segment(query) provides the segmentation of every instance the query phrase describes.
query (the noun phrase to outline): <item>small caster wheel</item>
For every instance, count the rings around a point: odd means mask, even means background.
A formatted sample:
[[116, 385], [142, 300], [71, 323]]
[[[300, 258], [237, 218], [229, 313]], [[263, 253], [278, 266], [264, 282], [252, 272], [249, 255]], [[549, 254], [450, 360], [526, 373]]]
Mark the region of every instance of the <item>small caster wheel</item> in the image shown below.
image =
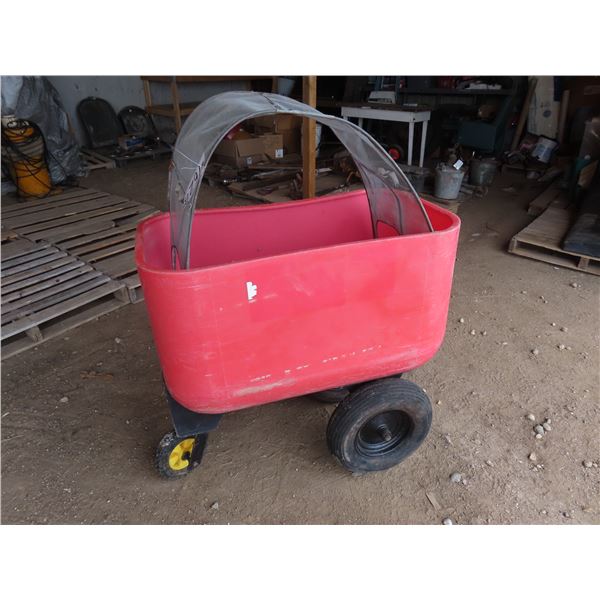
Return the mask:
[[347, 400], [337, 406], [330, 418], [326, 434], [329, 449], [345, 468], [354, 473], [384, 470], [396, 466], [416, 450], [424, 440], [430, 429], [432, 418], [432, 408], [429, 399], [423, 390], [413, 383], [396, 377], [367, 382], [351, 392]]
[[155, 464], [158, 471], [161, 476], [168, 478], [180, 477], [185, 475], [200, 465], [207, 438], [207, 434], [199, 434], [194, 436], [182, 437], [178, 437], [174, 432], [170, 432], [163, 437], [157, 447], [155, 458]]

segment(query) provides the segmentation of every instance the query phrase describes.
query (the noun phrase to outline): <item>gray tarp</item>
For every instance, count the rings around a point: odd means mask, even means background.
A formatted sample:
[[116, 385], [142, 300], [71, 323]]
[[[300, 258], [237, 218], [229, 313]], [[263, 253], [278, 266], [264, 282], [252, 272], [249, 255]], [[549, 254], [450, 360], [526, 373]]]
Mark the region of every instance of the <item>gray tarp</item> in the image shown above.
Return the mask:
[[58, 93], [49, 81], [44, 77], [3, 76], [1, 80], [2, 116], [13, 115], [17, 118], [31, 121], [39, 127], [43, 134], [47, 152], [48, 166], [53, 184], [61, 183], [70, 177], [82, 177], [85, 173], [78, 146], [70, 131], [67, 116]]

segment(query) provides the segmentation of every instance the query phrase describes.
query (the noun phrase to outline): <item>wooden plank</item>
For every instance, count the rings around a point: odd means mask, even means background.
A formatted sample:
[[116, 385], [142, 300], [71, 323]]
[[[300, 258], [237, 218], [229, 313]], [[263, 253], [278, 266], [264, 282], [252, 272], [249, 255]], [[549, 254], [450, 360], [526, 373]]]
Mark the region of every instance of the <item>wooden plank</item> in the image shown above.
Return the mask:
[[448, 200], [437, 198], [436, 196], [422, 192], [420, 193], [421, 198], [439, 205], [455, 214], [458, 214], [458, 210], [463, 201], [464, 196], [459, 194], [460, 200]]
[[156, 214], [162, 211], [154, 207], [148, 205], [148, 208], [141, 211], [137, 214], [133, 216], [123, 219], [119, 219], [118, 225], [121, 226], [132, 224], [136, 225], [148, 217]]
[[549, 207], [536, 219], [528, 226], [515, 236], [520, 241], [526, 242], [558, 251], [565, 252], [560, 245], [568, 232], [572, 219], [572, 211], [560, 208], [553, 207]]
[[101, 260], [94, 263], [94, 268], [115, 278], [137, 271], [133, 252], [127, 252], [122, 254]]
[[1, 291], [3, 296], [28, 287], [45, 281], [61, 275], [86, 263], [76, 260], [69, 256], [68, 257], [68, 262], [63, 259], [63, 264], [51, 269], [42, 272], [30, 277], [22, 278], [20, 280], [8, 285], [3, 284]]
[[48, 247], [50, 245], [44, 242], [36, 243], [26, 239], [19, 239], [2, 245], [1, 250], [2, 261], [11, 259], [29, 253], [33, 248], [40, 249]]
[[2, 278], [2, 289], [4, 290], [12, 284], [47, 272], [51, 270], [76, 261], [74, 257], [68, 255], [64, 252], [55, 253], [55, 260], [41, 265], [33, 269]]
[[48, 254], [46, 250], [40, 251], [45, 254], [42, 256], [37, 256], [34, 260], [16, 265], [10, 268], [2, 269], [2, 278], [8, 280], [13, 276], [30, 270], [38, 266], [43, 265], [54, 260], [64, 253], [59, 252], [56, 248], [49, 248], [50, 252]]
[[[93, 270], [93, 267], [78, 261], [44, 274], [43, 279], [35, 278], [34, 283], [19, 288], [14, 291], [6, 292], [3, 287], [2, 291], [1, 303], [5, 304], [21, 298], [27, 297], [31, 295], [73, 278], [80, 274]], [[79, 262], [79, 266], [72, 267], [78, 263]], [[48, 273], [54, 273], [48, 277]], [[62, 271], [57, 274], [56, 271]]]
[[120, 280], [126, 285], [128, 291], [130, 303], [137, 303], [143, 301], [144, 298], [143, 291], [139, 277], [140, 276], [136, 273]]
[[[72, 295], [85, 291], [82, 284], [86, 284], [92, 280], [96, 280], [98, 285], [107, 279], [92, 269], [88, 269], [87, 271], [79, 274], [70, 279], [54, 285], [36, 293], [11, 302], [2, 306], [2, 324], [16, 319], [66, 299], [61, 293], [69, 291], [77, 287], [79, 291], [75, 291]], [[60, 296], [60, 300], [54, 301], [54, 298]]]
[[98, 200], [92, 200], [92, 205], [85, 203], [80, 214], [76, 209], [74, 204], [74, 210], [65, 211], [62, 209], [48, 211], [43, 211], [34, 215], [28, 215], [20, 219], [11, 219], [11, 227], [21, 235], [27, 235], [31, 233], [56, 226], [83, 220], [87, 218], [105, 214], [116, 211], [120, 209], [136, 206], [135, 202], [124, 200], [100, 199]]
[[166, 83], [170, 83], [173, 79], [177, 82], [182, 83], [211, 82], [244, 81], [259, 80], [265, 80], [272, 79], [274, 76], [256, 75], [226, 76], [173, 76], [143, 75], [139, 77], [144, 81], [153, 81]]
[[175, 125], [175, 129], [178, 134], [180, 130], [182, 125], [182, 116], [180, 102], [179, 92], [176, 80], [174, 76], [171, 82], [171, 90], [172, 102], [174, 111]]
[[145, 79], [142, 77], [145, 102], [146, 109], [152, 106], [151, 88], [150, 83], [147, 79]]
[[60, 207], [79, 202], [79, 201], [105, 197], [110, 195], [108, 193], [95, 190], [81, 190], [83, 191], [74, 192], [64, 195], [56, 196], [54, 200], [46, 201], [41, 201], [35, 204], [20, 204], [7, 207], [2, 207], [2, 215], [3, 219], [19, 215], [31, 214], [51, 208]]
[[[302, 126], [303, 166], [303, 198], [314, 198], [316, 189], [316, 123], [313, 119], [303, 118]], [[316, 107], [316, 76], [303, 76], [303, 102], [309, 106]]]
[[529, 215], [537, 216], [541, 214], [551, 203], [560, 198], [563, 194], [563, 192], [560, 188], [557, 183], [553, 183], [540, 194], [530, 203], [527, 211]]
[[70, 194], [65, 198], [61, 196], [57, 196], [53, 199], [49, 200], [40, 200], [34, 204], [33, 203], [12, 205], [6, 207], [2, 207], [2, 218], [14, 217], [27, 214], [31, 214], [38, 211], [45, 210], [53, 207], [64, 206], [78, 202], [81, 200], [89, 200], [93, 198], [103, 198], [109, 194], [105, 192], [99, 192], [95, 190], [86, 190], [86, 193]]
[[109, 280], [105, 283], [88, 291], [65, 300], [59, 304], [51, 306], [39, 312], [10, 323], [2, 327], [0, 336], [2, 340], [26, 331], [26, 330], [80, 307], [106, 295], [113, 294], [124, 287], [122, 283]]
[[84, 253], [77, 249], [72, 253], [89, 262], [93, 262], [122, 252], [128, 250], [133, 250], [135, 246], [135, 239], [131, 238], [124, 242], [113, 244], [115, 245], [107, 245], [97, 251], [89, 253]]
[[[83, 324], [124, 306], [123, 301], [110, 297], [109, 299], [105, 299], [87, 308], [78, 310], [73, 314], [60, 317], [51, 324], [45, 325], [41, 329], [43, 341], [57, 337]], [[8, 358], [33, 347], [39, 343], [26, 337], [5, 341], [2, 345], [2, 359]]]
[[[172, 104], [165, 104], [161, 105], [154, 105], [146, 108], [146, 111], [150, 114], [157, 114], [155, 115], [174, 118], [176, 113]], [[187, 103], [180, 103], [179, 108], [180, 116], [186, 116], [192, 113], [199, 104], [199, 102], [191, 102]]]
[[19, 234], [34, 239], [31, 234], [36, 234], [41, 231], [49, 229], [54, 229], [60, 226], [72, 224], [88, 219], [99, 218], [105, 220], [112, 220], [113, 213], [117, 213], [122, 210], [126, 210], [130, 208], [137, 210], [137, 204], [131, 201], [127, 201], [120, 204], [103, 207], [87, 213], [84, 218], [78, 215], [65, 216], [50, 222], [38, 223], [19, 228], [18, 230]]
[[517, 150], [516, 149], [521, 140], [521, 136], [528, 118], [530, 103], [537, 85], [538, 78], [532, 77], [529, 82], [528, 91], [522, 107], [516, 130], [511, 145], [511, 151]]
[[105, 232], [110, 232], [115, 230], [116, 226], [115, 222], [111, 220], [95, 219], [90, 219], [77, 224], [71, 224], [60, 228], [54, 233], [50, 235], [45, 235], [45, 240], [63, 249], [60, 244], [66, 241], [74, 238], [78, 239], [82, 236]]
[[[119, 211], [88, 218], [84, 223], [84, 227], [89, 227], [93, 224], [109, 222], [113, 226], [115, 225], [114, 220], [120, 218], [137, 214], [139, 209], [136, 205], [135, 207], [126, 209], [119, 210]], [[37, 240], [46, 239], [57, 234], [69, 233], [73, 222], [71, 221], [60, 226], [30, 233], [26, 233], [28, 238], [37, 241]]]
[[82, 200], [65, 206], [57, 207], [49, 207], [32, 214], [18, 215], [5, 219], [5, 222], [16, 231], [27, 225], [40, 224], [69, 216], [80, 215], [80, 219], [85, 218], [87, 213], [96, 209], [111, 206], [117, 206], [132, 202], [125, 199], [112, 196], [105, 196], [107, 197]]
[[0, 238], [1, 242], [4, 242], [18, 238], [18, 234], [10, 229], [6, 227], [2, 224], [0, 232]]
[[7, 311], [2, 313], [2, 324], [19, 319], [29, 315], [33, 316], [43, 310], [60, 304], [73, 297], [80, 295], [105, 283], [111, 281], [109, 277], [94, 271], [92, 271], [78, 277], [75, 285], [71, 285], [72, 281], [62, 284], [59, 291], [29, 304], [22, 305], [21, 308], [9, 312]]
[[124, 228], [118, 227], [92, 234], [79, 237], [75, 239], [71, 239], [65, 242], [56, 245], [63, 250], [69, 250], [75, 254], [82, 254], [122, 241], [135, 238], [135, 224]]
[[6, 273], [8, 269], [17, 266], [22, 265], [48, 255], [55, 253], [57, 250], [53, 247], [46, 247], [41, 249], [36, 249], [29, 253], [21, 256], [10, 259], [2, 260], [1, 266], [2, 270], [2, 273]]
[[159, 210], [155, 207], [151, 205], [144, 203], [136, 202], [136, 203], [138, 207], [138, 211], [140, 214], [147, 211], [159, 212]]

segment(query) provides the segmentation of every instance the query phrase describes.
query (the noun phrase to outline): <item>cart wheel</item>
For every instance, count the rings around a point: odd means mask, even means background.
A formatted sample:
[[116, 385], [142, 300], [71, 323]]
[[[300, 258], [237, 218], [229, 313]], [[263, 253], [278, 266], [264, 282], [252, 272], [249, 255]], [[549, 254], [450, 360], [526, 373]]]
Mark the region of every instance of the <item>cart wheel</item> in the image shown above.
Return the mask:
[[404, 152], [401, 146], [395, 145], [389, 145], [387, 149], [388, 153], [395, 162], [397, 162], [401, 161], [404, 157]]
[[350, 393], [350, 386], [342, 386], [340, 387], [332, 388], [311, 394], [311, 397], [320, 402], [327, 403], [338, 403], [346, 400]]
[[169, 478], [184, 476], [200, 464], [207, 438], [207, 434], [199, 434], [194, 436], [182, 437], [178, 437], [174, 432], [170, 432], [163, 437], [157, 447], [155, 459], [155, 463], [160, 475]]
[[[363, 382], [365, 383], [338, 387], [325, 390], [311, 394], [311, 397], [320, 402], [327, 403], [338, 403], [347, 400], [351, 392], [364, 385], [370, 382]], [[402, 377], [402, 373], [398, 374], [391, 377]]]
[[414, 383], [395, 377], [366, 383], [353, 391], [345, 402], [339, 404], [329, 420], [326, 436], [329, 449], [345, 468], [355, 473], [384, 470], [399, 464], [419, 447], [427, 435], [431, 426], [432, 412], [431, 404], [425, 392]]

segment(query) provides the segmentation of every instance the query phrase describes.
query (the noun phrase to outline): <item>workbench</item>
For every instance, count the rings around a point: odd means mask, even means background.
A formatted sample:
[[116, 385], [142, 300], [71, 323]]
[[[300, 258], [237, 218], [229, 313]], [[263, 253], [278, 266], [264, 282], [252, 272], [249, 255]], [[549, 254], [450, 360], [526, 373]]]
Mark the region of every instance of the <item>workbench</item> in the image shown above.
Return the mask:
[[422, 123], [420, 148], [419, 167], [423, 167], [424, 159], [425, 145], [428, 122], [431, 116], [431, 110], [413, 109], [403, 107], [379, 105], [377, 106], [366, 106], [363, 104], [359, 106], [355, 105], [341, 105], [341, 114], [344, 119], [354, 118], [358, 118], [358, 126], [362, 128], [364, 119], [368, 119], [408, 123], [409, 129], [409, 133], [407, 157], [407, 165], [412, 166], [412, 160], [415, 123]]

